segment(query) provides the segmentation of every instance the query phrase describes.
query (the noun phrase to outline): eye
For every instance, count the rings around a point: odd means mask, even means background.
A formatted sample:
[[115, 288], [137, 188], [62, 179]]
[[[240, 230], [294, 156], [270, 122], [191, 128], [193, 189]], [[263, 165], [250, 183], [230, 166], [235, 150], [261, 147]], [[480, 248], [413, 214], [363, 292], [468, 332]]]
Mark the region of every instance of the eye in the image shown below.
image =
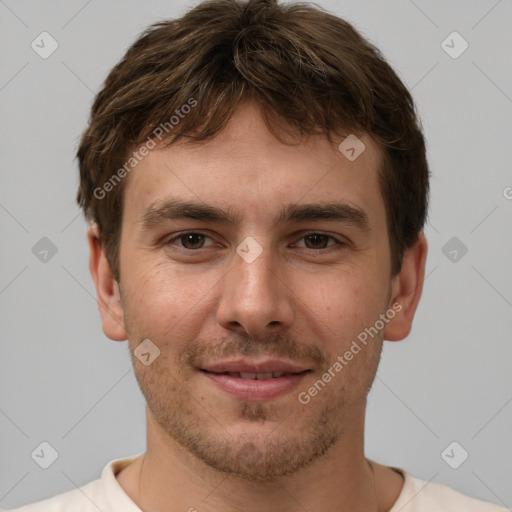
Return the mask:
[[[195, 232], [186, 232], [174, 236], [166, 241], [164, 245], [177, 245], [179, 248], [191, 251], [203, 249], [214, 244], [211, 238], [203, 233]], [[329, 249], [327, 248], [337, 245], [342, 246], [346, 244], [330, 235], [312, 232], [304, 235], [299, 239], [305, 241], [304, 245], [297, 244], [298, 247], [301, 247], [307, 250], [314, 250]], [[206, 244], [209, 239], [210, 243]]]
[[205, 240], [211, 240], [209, 237], [201, 233], [193, 232], [186, 232], [178, 235], [168, 240], [165, 244], [167, 245], [171, 245], [179, 241], [178, 247], [189, 250], [194, 250], [201, 249], [205, 247]]
[[[333, 245], [345, 245], [341, 241], [329, 235], [324, 234], [320, 233], [309, 233], [300, 238], [305, 241], [305, 249], [324, 249]], [[329, 243], [329, 239], [335, 242], [330, 244]]]

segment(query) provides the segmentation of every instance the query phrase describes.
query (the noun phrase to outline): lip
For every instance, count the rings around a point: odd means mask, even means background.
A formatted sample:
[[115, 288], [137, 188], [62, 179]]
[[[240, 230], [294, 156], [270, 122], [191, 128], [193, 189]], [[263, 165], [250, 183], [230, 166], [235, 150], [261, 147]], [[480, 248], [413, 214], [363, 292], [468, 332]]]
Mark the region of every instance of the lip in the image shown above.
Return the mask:
[[[233, 360], [207, 365], [201, 368], [201, 373], [223, 391], [236, 398], [243, 401], [261, 402], [276, 398], [292, 391], [306, 375], [310, 372], [309, 368], [300, 367], [289, 362], [276, 360], [267, 360], [259, 362], [240, 360]], [[262, 380], [246, 379], [228, 374], [237, 372], [250, 373], [285, 373], [285, 375]]]
[[261, 373], [279, 372], [286, 373], [301, 373], [310, 369], [306, 367], [301, 367], [290, 362], [276, 359], [267, 359], [260, 361], [250, 361], [242, 359], [238, 359], [203, 365], [202, 364], [201, 369], [211, 373], [238, 372]]

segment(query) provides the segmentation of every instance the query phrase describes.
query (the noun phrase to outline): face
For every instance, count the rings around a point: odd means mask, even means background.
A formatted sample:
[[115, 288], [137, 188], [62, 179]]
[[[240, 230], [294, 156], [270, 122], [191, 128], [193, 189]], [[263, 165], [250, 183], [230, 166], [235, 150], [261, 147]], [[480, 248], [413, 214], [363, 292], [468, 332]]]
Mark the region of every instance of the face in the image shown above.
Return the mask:
[[[165, 433], [215, 469], [252, 479], [269, 480], [306, 466], [333, 446], [364, 404], [377, 368], [385, 332], [381, 327], [363, 346], [360, 333], [373, 326], [391, 306], [393, 284], [385, 208], [378, 184], [379, 148], [366, 134], [359, 137], [367, 149], [353, 162], [324, 138], [312, 138], [297, 145], [287, 145], [276, 140], [268, 130], [257, 107], [249, 103], [239, 108], [224, 131], [212, 140], [191, 146], [181, 142], [164, 149], [154, 149], [132, 172], [126, 184], [120, 249], [121, 303], [136, 376], [152, 416]], [[161, 352], [146, 366], [133, 353], [144, 339]]]

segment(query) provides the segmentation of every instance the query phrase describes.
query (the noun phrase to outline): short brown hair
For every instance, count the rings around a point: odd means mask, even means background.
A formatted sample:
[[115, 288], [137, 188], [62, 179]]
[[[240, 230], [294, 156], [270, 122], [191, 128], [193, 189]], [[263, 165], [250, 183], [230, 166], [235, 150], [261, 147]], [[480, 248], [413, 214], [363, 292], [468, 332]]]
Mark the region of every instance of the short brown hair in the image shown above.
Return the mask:
[[314, 5], [303, 3], [280, 5], [274, 0], [212, 0], [201, 3], [180, 18], [157, 23], [148, 28], [128, 50], [122, 60], [112, 69], [94, 102], [88, 126], [83, 134], [77, 154], [80, 170], [80, 182], [77, 199], [87, 219], [98, 224], [101, 242], [116, 279], [120, 280], [119, 247], [123, 201], [123, 184], [131, 151], [158, 138], [168, 145], [182, 137], [192, 142], [212, 138], [223, 129], [242, 100], [255, 100], [261, 108], [269, 129], [280, 140], [275, 123], [282, 121], [301, 135], [324, 135], [330, 140], [344, 130], [367, 133], [381, 146], [383, 158], [379, 181], [386, 208], [392, 261], [392, 276], [400, 271], [404, 250], [415, 242], [426, 221], [429, 187], [425, 144], [411, 95], [377, 48], [367, 41], [347, 22]]

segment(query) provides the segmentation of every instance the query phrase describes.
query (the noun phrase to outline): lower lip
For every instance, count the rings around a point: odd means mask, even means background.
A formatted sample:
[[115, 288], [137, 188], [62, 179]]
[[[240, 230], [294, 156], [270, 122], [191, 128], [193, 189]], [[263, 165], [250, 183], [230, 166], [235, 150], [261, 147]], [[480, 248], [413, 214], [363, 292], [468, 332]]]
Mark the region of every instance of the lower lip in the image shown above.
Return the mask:
[[224, 374], [219, 374], [203, 371], [203, 373], [219, 387], [236, 398], [246, 401], [265, 401], [282, 395], [293, 390], [308, 372], [304, 372], [297, 374], [291, 374], [269, 379], [261, 380], [245, 379], [234, 377]]

